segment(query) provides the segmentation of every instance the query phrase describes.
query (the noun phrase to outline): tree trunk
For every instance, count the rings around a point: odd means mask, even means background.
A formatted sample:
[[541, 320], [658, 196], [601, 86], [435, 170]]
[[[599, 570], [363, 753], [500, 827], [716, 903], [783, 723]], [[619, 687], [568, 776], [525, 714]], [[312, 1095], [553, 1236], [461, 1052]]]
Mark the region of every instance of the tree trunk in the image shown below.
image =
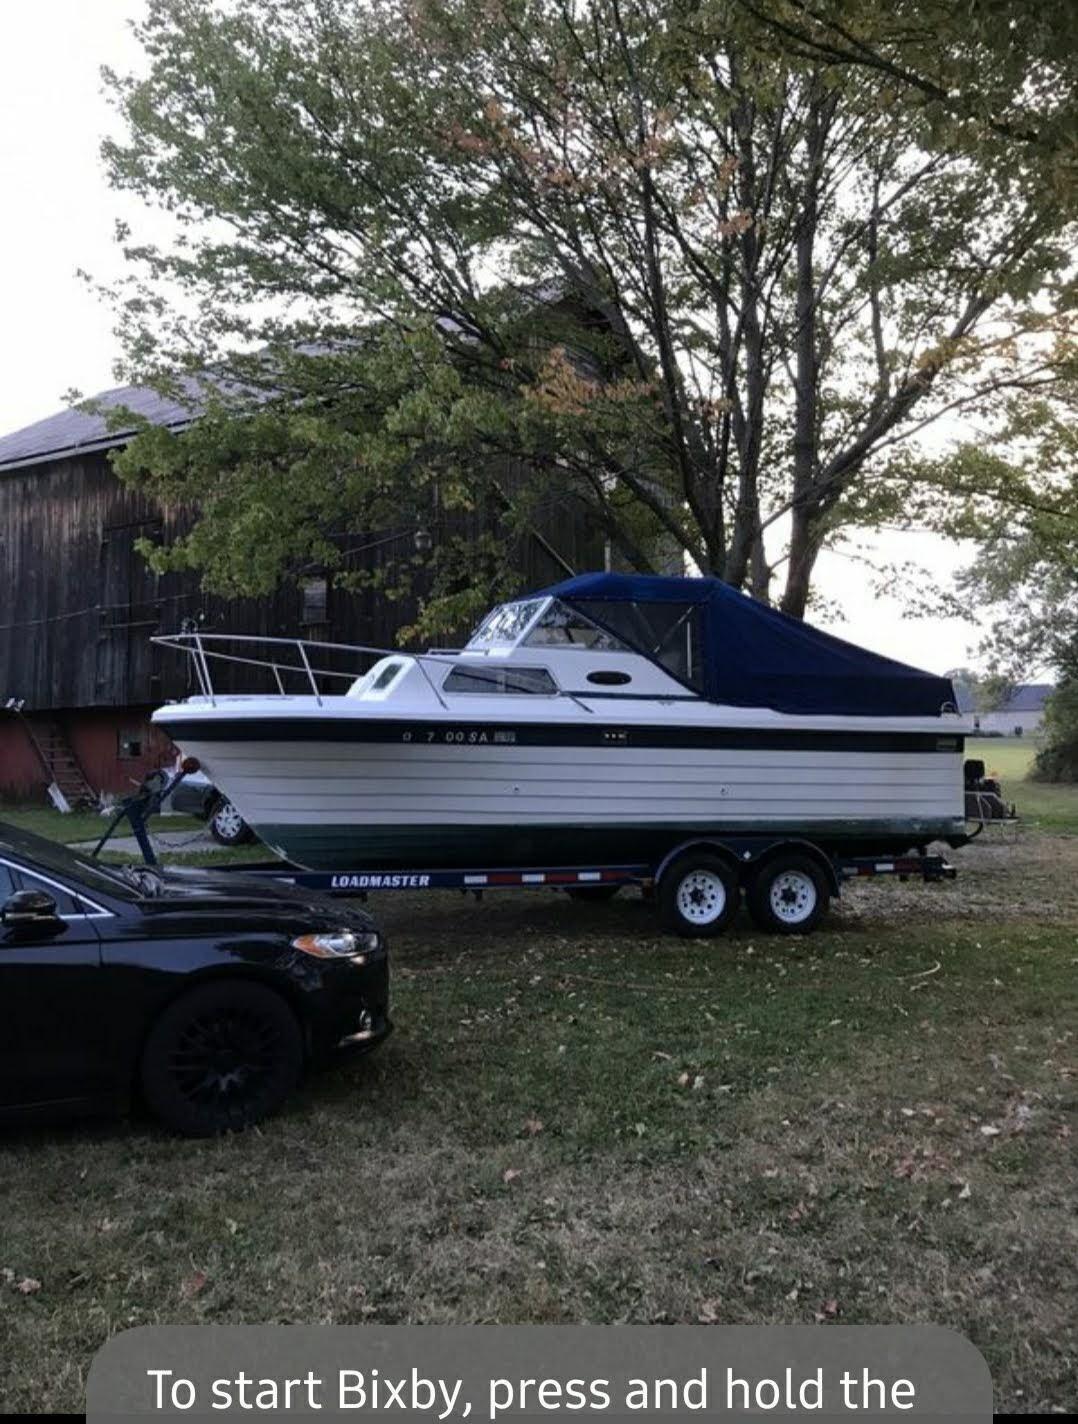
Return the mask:
[[794, 349], [795, 393], [792, 526], [787, 579], [781, 606], [783, 611], [799, 618], [804, 616], [811, 575], [820, 544], [816, 529], [818, 511], [817, 492], [818, 376], [814, 248], [818, 218], [817, 200], [820, 172], [829, 119], [826, 109], [830, 101], [822, 97], [812, 101], [806, 125], [806, 173], [802, 216], [796, 238], [796, 323]]
[[807, 604], [813, 570], [820, 551], [822, 541], [811, 517], [795, 510], [793, 528], [790, 541], [787, 577], [781, 605], [782, 611], [796, 618], [803, 618]]

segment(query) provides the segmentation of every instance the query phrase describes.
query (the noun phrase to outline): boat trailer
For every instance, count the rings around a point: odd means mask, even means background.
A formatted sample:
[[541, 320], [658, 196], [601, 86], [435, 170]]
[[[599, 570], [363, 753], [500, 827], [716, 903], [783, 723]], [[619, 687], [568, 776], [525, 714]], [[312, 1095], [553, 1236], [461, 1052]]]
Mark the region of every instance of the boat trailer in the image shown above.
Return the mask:
[[[672, 848], [659, 863], [641, 861], [618, 865], [451, 869], [441, 868], [362, 869], [315, 872], [280, 860], [218, 867], [223, 871], [265, 878], [334, 896], [365, 899], [370, 892], [454, 889], [480, 897], [486, 889], [555, 888], [582, 900], [608, 900], [624, 886], [639, 886], [647, 897], [656, 899], [666, 927], [685, 937], [716, 935], [736, 912], [744, 888], [750, 913], [761, 930], [784, 934], [807, 933], [821, 920], [831, 897], [840, 895], [844, 882], [886, 875], [932, 883], [956, 878], [956, 869], [944, 856], [925, 852], [897, 855], [836, 855], [803, 838], [781, 834], [708, 835], [703, 833]], [[147, 824], [186, 775], [200, 768], [196, 758], [186, 758], [174, 773], [162, 769], [149, 775], [137, 792], [120, 804], [92, 853], [99, 854], [123, 820], [129, 823], [146, 864], [158, 865]]]

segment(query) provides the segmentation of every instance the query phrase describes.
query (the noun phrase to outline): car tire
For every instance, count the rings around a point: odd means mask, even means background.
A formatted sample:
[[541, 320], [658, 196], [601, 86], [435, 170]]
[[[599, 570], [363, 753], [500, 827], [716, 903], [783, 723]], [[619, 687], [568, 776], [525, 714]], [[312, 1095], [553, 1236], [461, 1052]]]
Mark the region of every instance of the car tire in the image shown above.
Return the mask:
[[748, 890], [748, 907], [754, 923], [766, 933], [785, 935], [808, 934], [815, 928], [828, 910], [831, 891], [822, 867], [808, 856], [781, 855], [766, 863], [754, 876]]
[[578, 885], [567, 887], [565, 892], [569, 898], [577, 902], [588, 903], [604, 903], [613, 899], [619, 892], [622, 887], [618, 885]]
[[144, 1048], [140, 1070], [141, 1091], [150, 1110], [167, 1126], [183, 1136], [208, 1137], [247, 1128], [276, 1113], [297, 1085], [303, 1068], [303, 1042], [300, 1026], [293, 1011], [280, 995], [258, 983], [217, 981], [188, 991], [166, 1008], [151, 1029]]
[[231, 802], [222, 798], [215, 803], [209, 821], [209, 827], [212, 838], [223, 846], [233, 847], [242, 845], [255, 839], [254, 834]]
[[722, 932], [736, 913], [740, 902], [736, 871], [718, 856], [702, 853], [685, 855], [663, 872], [658, 889], [659, 916], [667, 929], [682, 937], [691, 938], [711, 937]]

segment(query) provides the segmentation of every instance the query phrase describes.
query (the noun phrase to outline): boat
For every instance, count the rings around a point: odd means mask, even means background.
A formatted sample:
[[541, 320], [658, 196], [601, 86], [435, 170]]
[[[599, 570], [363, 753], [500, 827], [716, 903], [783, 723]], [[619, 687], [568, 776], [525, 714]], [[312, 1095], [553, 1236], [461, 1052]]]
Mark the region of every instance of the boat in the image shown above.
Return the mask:
[[[493, 608], [463, 648], [414, 654], [281, 639], [236, 639], [197, 632], [157, 638], [193, 658], [200, 694], [154, 711], [153, 723], [194, 759], [277, 857], [308, 870], [652, 864], [693, 837], [795, 836], [831, 854], [887, 855], [964, 842], [963, 749], [971, 726], [959, 715], [951, 682], [839, 640], [715, 580], [594, 572]], [[214, 669], [219, 658], [268, 671], [274, 691], [226, 695], [214, 690]]]

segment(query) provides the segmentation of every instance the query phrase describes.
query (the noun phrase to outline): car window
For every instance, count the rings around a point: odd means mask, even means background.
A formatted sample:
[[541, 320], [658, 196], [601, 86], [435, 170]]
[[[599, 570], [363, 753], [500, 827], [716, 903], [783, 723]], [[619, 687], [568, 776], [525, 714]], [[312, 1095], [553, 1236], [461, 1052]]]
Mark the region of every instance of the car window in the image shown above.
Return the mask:
[[9, 868], [0, 861], [0, 904], [6, 901], [15, 891], [15, 886], [12, 874]]
[[10, 854], [12, 863], [30, 859], [41, 873], [50, 876], [54, 873], [68, 883], [72, 883], [92, 897], [98, 894], [127, 901], [137, 901], [143, 896], [137, 885], [119, 869], [103, 864], [92, 857], [29, 832], [21, 832], [7, 836], [0, 825], [0, 857], [6, 860]]
[[63, 917], [85, 913], [94, 907], [80, 904], [73, 895], [54, 882], [46, 880], [20, 868], [13, 873], [17, 882], [16, 889], [27, 891], [42, 891], [47, 894], [55, 901], [58, 914]]

